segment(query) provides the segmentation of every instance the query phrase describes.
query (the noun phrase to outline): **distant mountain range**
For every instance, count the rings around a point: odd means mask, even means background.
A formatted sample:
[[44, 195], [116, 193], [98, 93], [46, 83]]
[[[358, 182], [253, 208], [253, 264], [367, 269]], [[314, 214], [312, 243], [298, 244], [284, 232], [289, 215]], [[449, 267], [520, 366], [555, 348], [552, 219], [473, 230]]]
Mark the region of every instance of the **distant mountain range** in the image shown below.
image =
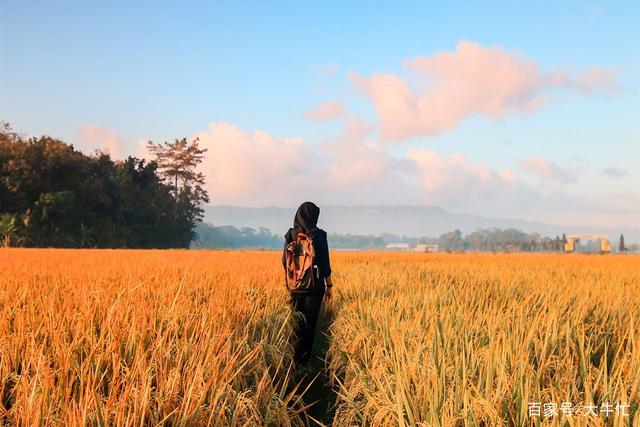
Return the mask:
[[[440, 207], [419, 206], [322, 206], [319, 225], [328, 232], [358, 235], [379, 235], [385, 233], [415, 237], [437, 237], [446, 232], [459, 229], [465, 234], [470, 233], [479, 228], [514, 228], [528, 233], [537, 232], [544, 236], [554, 237], [563, 233], [572, 234], [607, 234], [612, 244], [617, 244], [620, 234], [624, 234], [628, 244], [640, 241], [640, 229], [618, 229], [591, 227], [579, 227], [561, 226], [515, 219], [495, 218], [448, 212]], [[296, 208], [279, 207], [248, 208], [221, 205], [205, 207], [205, 222], [218, 226], [229, 225], [254, 228], [265, 227], [277, 234], [284, 234], [291, 225]]]

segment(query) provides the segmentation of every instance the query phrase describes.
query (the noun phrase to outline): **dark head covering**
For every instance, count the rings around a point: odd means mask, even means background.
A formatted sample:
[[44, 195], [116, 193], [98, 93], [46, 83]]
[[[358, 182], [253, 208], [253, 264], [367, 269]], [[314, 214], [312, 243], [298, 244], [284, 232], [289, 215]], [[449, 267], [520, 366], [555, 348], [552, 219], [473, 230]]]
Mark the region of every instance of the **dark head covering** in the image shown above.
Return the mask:
[[312, 234], [317, 228], [317, 223], [320, 211], [318, 206], [311, 202], [308, 201], [301, 204], [296, 212], [293, 224], [293, 228], [289, 231], [294, 236], [299, 233]]

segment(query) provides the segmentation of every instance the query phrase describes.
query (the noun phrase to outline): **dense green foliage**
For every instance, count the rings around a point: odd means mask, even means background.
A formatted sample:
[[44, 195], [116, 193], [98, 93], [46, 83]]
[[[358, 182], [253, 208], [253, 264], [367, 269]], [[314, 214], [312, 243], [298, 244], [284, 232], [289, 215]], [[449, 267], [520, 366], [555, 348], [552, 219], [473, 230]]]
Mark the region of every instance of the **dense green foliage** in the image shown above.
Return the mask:
[[56, 247], [100, 247], [159, 248], [188, 247], [195, 235], [193, 230], [201, 212], [188, 187], [178, 192], [163, 181], [156, 162], [130, 157], [121, 161], [115, 161], [105, 152], [86, 155], [63, 142], [47, 136], [25, 140], [5, 127], [0, 134], [0, 244], [7, 246]]

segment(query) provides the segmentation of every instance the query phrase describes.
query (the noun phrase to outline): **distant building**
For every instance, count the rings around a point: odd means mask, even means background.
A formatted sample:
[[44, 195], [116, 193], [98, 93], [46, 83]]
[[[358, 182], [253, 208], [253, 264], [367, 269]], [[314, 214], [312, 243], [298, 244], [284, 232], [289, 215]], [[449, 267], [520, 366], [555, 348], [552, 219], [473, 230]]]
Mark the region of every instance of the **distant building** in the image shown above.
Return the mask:
[[611, 253], [611, 245], [608, 239], [608, 235], [576, 234], [574, 235], [566, 235], [566, 242], [563, 248], [565, 253], [571, 253], [576, 251], [576, 240], [580, 242], [580, 239], [589, 240], [597, 240], [600, 253]]
[[414, 250], [417, 252], [438, 252], [439, 248], [438, 244], [417, 244]]
[[409, 250], [409, 243], [388, 243], [385, 247], [386, 249], [395, 250]]

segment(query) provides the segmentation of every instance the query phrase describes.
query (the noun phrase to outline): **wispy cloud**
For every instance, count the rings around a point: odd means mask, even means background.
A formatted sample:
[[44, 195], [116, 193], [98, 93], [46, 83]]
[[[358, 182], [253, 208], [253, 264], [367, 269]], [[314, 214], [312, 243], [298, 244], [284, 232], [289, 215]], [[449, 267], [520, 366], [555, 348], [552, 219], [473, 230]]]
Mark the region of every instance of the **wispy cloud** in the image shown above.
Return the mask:
[[325, 122], [337, 119], [343, 117], [346, 113], [346, 109], [342, 103], [336, 102], [324, 102], [320, 104], [309, 110], [304, 113], [304, 116], [311, 120], [318, 122]]
[[610, 177], [615, 179], [619, 179], [627, 177], [629, 173], [626, 169], [621, 168], [613, 166], [609, 166], [604, 169], [604, 174]]
[[618, 71], [614, 69], [603, 69], [595, 67], [573, 74], [565, 70], [556, 70], [545, 77], [546, 85], [553, 87], [554, 86], [569, 88], [582, 93], [590, 93], [605, 90], [614, 92], [620, 90], [620, 86], [618, 80]]
[[318, 66], [314, 66], [312, 69], [315, 74], [320, 77], [327, 77], [332, 76], [336, 74], [340, 71], [340, 65], [336, 63], [330, 63]]
[[556, 181], [568, 183], [577, 181], [575, 176], [576, 171], [572, 169], [562, 169], [556, 164], [546, 159], [542, 156], [536, 156], [525, 159], [520, 159], [519, 164], [522, 169], [536, 176], [543, 181]]

